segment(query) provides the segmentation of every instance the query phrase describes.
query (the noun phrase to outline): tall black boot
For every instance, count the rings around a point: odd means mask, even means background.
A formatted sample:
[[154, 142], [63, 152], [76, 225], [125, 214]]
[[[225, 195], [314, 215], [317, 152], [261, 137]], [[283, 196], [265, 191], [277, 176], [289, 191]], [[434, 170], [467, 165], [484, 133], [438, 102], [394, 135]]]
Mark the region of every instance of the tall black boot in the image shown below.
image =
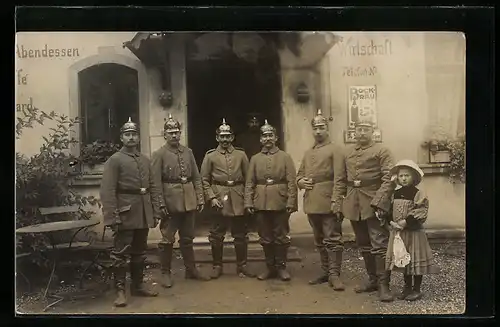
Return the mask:
[[173, 254], [173, 244], [161, 244], [159, 248], [159, 252], [161, 268], [161, 279], [160, 283], [163, 287], [167, 288], [171, 288], [173, 286], [173, 282], [171, 274], [171, 266]]
[[320, 256], [320, 260], [321, 264], [322, 274], [316, 278], [309, 281], [310, 286], [311, 285], [315, 285], [320, 284], [327, 283], [329, 279], [328, 271], [329, 269], [329, 259], [327, 250], [323, 247], [317, 247]]
[[265, 280], [273, 278], [275, 278], [277, 275], [275, 264], [275, 249], [274, 244], [265, 244], [267, 245], [262, 245], [265, 256], [266, 267], [267, 269], [263, 273], [259, 274], [257, 278], [260, 280]]
[[252, 278], [256, 277], [256, 275], [248, 270], [247, 263], [248, 249], [248, 245], [245, 243], [234, 243], [235, 250], [236, 256], [237, 270], [237, 274], [241, 277], [248, 277]]
[[386, 269], [385, 264], [385, 258], [381, 255], [376, 255], [375, 259], [376, 261], [376, 268], [379, 285], [379, 300], [383, 302], [392, 302], [394, 299], [389, 287], [391, 271]]
[[357, 286], [354, 290], [356, 293], [373, 292], [378, 290], [378, 280], [376, 272], [376, 268], [375, 257], [369, 252], [362, 252], [362, 257], [363, 257], [366, 270], [369, 279], [365, 284]]
[[131, 261], [130, 265], [131, 279], [131, 296], [152, 297], [156, 297], [158, 294], [158, 292], [151, 290], [145, 286], [144, 281], [144, 265], [145, 267], [144, 261], [139, 261], [135, 262]]
[[211, 276], [210, 274], [211, 279], [218, 279], [223, 273], [223, 243], [211, 243], [211, 248], [213, 261], [212, 266], [213, 264]]
[[275, 256], [277, 273], [278, 277], [279, 278], [283, 281], [289, 281], [291, 280], [291, 276], [286, 269], [287, 263], [288, 245], [279, 245], [275, 248], [277, 249]]
[[116, 267], [114, 268], [113, 277], [116, 294], [116, 298], [114, 302], [114, 306], [117, 307], [124, 307], [127, 305], [126, 290], [125, 283], [126, 285], [126, 268], [124, 267]]
[[341, 250], [339, 251], [328, 251], [329, 259], [329, 277], [328, 281], [330, 286], [336, 291], [342, 291], [346, 289], [340, 277], [342, 261], [342, 255], [343, 251]]
[[206, 281], [210, 280], [210, 277], [202, 274], [199, 271], [196, 267], [195, 263], [194, 254], [194, 250], [192, 246], [193, 245], [189, 246], [183, 246], [181, 247], [181, 251], [186, 271], [185, 272], [185, 278], [188, 279], [193, 279], [202, 281]]

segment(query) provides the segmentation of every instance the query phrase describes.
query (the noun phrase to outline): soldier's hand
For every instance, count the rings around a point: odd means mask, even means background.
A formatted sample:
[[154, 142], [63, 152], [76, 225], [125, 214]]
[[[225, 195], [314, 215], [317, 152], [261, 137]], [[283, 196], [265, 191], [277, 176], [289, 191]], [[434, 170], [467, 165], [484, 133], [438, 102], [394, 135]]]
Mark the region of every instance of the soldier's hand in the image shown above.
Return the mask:
[[211, 201], [211, 205], [213, 208], [217, 208], [222, 209], [223, 207], [222, 203], [216, 198], [213, 198]]
[[251, 215], [252, 215], [256, 212], [255, 211], [253, 207], [250, 207], [246, 208], [247, 213]]
[[394, 230], [399, 231], [403, 229], [404, 228], [397, 223], [393, 221], [390, 221], [390, 225]]
[[311, 179], [307, 178], [303, 178], [299, 180], [298, 183], [299, 188], [303, 189], [310, 190], [313, 188], [313, 183]]
[[286, 209], [287, 213], [291, 214], [291, 213], [295, 212], [295, 209], [292, 207], [287, 207]]
[[199, 212], [203, 211], [204, 207], [204, 205], [203, 204], [199, 204], [198, 206], [197, 204], [197, 211]]

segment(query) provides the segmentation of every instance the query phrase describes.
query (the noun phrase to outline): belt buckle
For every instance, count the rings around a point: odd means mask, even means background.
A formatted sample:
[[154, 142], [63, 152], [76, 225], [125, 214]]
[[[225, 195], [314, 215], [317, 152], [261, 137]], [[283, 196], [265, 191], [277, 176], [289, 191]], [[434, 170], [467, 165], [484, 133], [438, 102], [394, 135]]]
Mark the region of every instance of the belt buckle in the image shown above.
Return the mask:
[[140, 188], [140, 193], [141, 195], [145, 195], [146, 194], [146, 190], [148, 189], [144, 188]]
[[354, 187], [360, 187], [361, 185], [361, 180], [354, 180], [353, 183], [354, 183]]
[[274, 183], [274, 180], [270, 178], [267, 178], [266, 181], [267, 184], [270, 185]]
[[232, 186], [234, 183], [234, 181], [230, 180], [228, 180], [227, 183], [228, 186]]
[[182, 183], [184, 184], [187, 183], [187, 177], [182, 177], [180, 178]]

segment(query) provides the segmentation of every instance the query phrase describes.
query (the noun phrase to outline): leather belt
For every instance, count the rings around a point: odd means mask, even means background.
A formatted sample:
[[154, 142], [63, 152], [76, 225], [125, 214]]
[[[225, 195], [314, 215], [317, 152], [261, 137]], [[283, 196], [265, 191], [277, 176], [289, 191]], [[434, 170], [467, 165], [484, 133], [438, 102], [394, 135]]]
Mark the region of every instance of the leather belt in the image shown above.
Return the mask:
[[283, 184], [287, 184], [289, 183], [285, 180], [275, 180], [271, 178], [267, 178], [266, 180], [258, 180], [256, 184], [259, 185], [274, 185]]
[[235, 181], [230, 180], [226, 181], [212, 181], [212, 184], [216, 185], [225, 186], [229, 186], [242, 185], [245, 183], [242, 181]]
[[370, 186], [379, 184], [379, 185], [381, 184], [381, 180], [379, 179], [373, 179], [371, 180], [357, 180], [347, 181], [347, 185], [353, 187], [357, 188], [362, 187]]
[[171, 184], [184, 184], [188, 183], [192, 181], [192, 179], [187, 177], [180, 177], [182, 178], [172, 179], [162, 179], [163, 184], [164, 183]]
[[148, 193], [149, 193], [149, 188], [141, 188], [137, 189], [117, 189], [116, 192], [118, 194], [125, 194], [144, 195]]

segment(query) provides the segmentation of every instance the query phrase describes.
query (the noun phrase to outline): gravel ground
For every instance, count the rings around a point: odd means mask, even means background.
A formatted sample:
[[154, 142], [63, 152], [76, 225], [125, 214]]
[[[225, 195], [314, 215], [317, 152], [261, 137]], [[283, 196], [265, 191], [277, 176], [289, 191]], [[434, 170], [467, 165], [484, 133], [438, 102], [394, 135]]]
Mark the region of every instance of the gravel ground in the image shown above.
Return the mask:
[[[309, 286], [306, 282], [319, 273], [318, 255], [315, 251], [301, 247], [302, 263], [289, 263], [289, 270], [293, 278], [289, 283], [274, 280], [262, 282], [256, 280], [238, 278], [234, 273], [234, 265], [225, 265], [226, 274], [217, 281], [203, 282], [184, 280], [181, 260], [174, 261], [174, 288], [165, 290], [154, 282], [159, 278], [159, 271], [155, 268], [148, 269], [145, 280], [159, 290], [160, 296], [152, 299], [130, 298], [128, 307], [117, 309], [112, 307], [113, 292], [109, 291], [101, 296], [73, 301], [64, 301], [50, 309], [47, 313], [97, 314], [117, 313], [231, 313], [290, 314], [462, 314], [465, 309], [465, 244], [433, 245], [437, 267], [441, 270], [439, 274], [424, 277], [422, 288], [425, 297], [415, 302], [397, 300], [391, 303], [380, 303], [375, 293], [367, 294], [357, 294], [353, 292], [353, 287], [365, 277], [363, 262], [359, 254], [355, 249], [347, 248], [344, 255], [343, 278], [346, 285], [346, 292], [333, 292], [327, 285]], [[38, 294], [19, 296], [17, 303], [18, 313], [41, 313], [45, 303]], [[391, 288], [395, 295], [400, 292], [403, 284], [401, 273], [394, 273], [391, 282]], [[75, 286], [62, 284], [59, 293], [74, 292]], [[263, 263], [249, 263], [249, 267], [255, 271], [262, 269]], [[202, 265], [201, 270], [208, 271], [210, 265]]]

